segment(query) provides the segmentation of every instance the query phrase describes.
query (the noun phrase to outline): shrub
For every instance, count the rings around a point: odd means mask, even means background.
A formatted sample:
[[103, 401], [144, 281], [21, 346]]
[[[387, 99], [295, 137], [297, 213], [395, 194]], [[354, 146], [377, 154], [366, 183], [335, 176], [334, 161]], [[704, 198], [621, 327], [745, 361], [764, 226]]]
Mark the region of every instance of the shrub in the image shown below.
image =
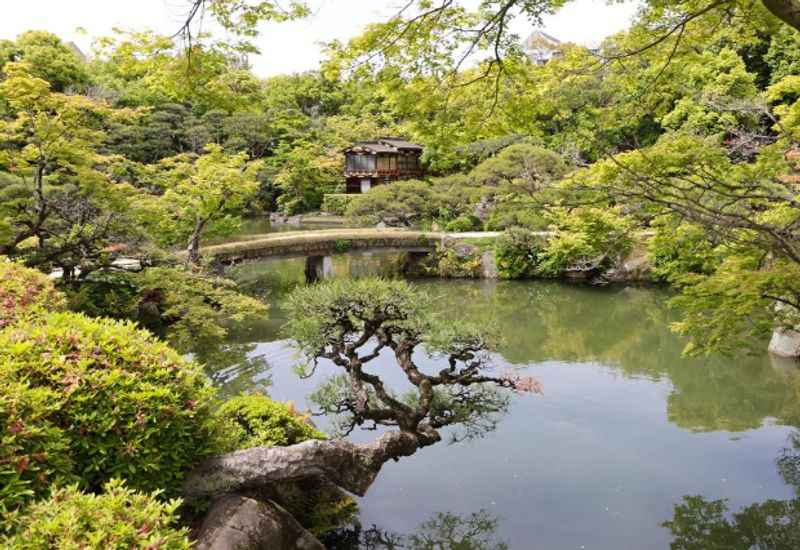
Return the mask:
[[358, 195], [351, 201], [347, 209], [347, 216], [356, 223], [360, 225], [374, 225], [381, 222], [391, 226], [410, 226], [433, 218], [437, 207], [433, 202], [431, 186], [426, 182], [415, 180], [407, 180], [377, 186], [366, 193]]
[[476, 216], [463, 214], [445, 224], [444, 229], [450, 232], [460, 232], [477, 231], [481, 230], [483, 225], [480, 219]]
[[59, 394], [47, 388], [32, 388], [26, 383], [12, 380], [0, 375], [0, 430], [1, 435], [0, 456], [0, 518], [8, 518], [10, 513], [20, 508], [30, 499], [43, 496], [54, 482], [75, 481], [72, 471], [72, 462], [68, 454], [69, 441], [65, 433], [50, 420], [58, 411], [60, 404]]
[[632, 220], [624, 216], [616, 209], [588, 207], [582, 207], [569, 211], [556, 209], [552, 215], [557, 234], [550, 238], [541, 256], [540, 273], [550, 276], [557, 276], [570, 270], [588, 271], [605, 267], [617, 261], [632, 248], [633, 240], [631, 234], [633, 227]]
[[121, 480], [112, 480], [105, 485], [103, 494], [98, 495], [81, 493], [77, 486], [55, 489], [50, 498], [33, 504], [22, 519], [18, 532], [5, 540], [4, 547], [10, 550], [21, 550], [99, 548], [106, 550], [152, 549], [169, 550], [187, 550], [191, 547], [187, 528], [178, 528], [176, 510], [181, 501], [173, 500], [165, 503], [158, 500], [156, 494], [145, 494], [128, 489]]
[[219, 418], [225, 427], [227, 445], [229, 450], [241, 449], [258, 446], [282, 446], [291, 445], [311, 439], [325, 439], [326, 435], [309, 424], [307, 418], [296, 413], [291, 403], [287, 404], [277, 402], [262, 394], [255, 393], [231, 398], [220, 406], [218, 413]]
[[0, 279], [2, 283], [0, 287], [0, 329], [25, 316], [63, 309], [65, 305], [65, 298], [55, 287], [51, 279], [37, 270], [28, 268], [18, 263], [12, 261], [0, 256]]
[[476, 246], [464, 244], [455, 244], [449, 243], [438, 247], [436, 254], [436, 271], [438, 276], [444, 278], [475, 278], [479, 277], [482, 265], [482, 256], [480, 248]]
[[499, 276], [505, 279], [518, 279], [536, 276], [541, 254], [544, 247], [544, 243], [542, 238], [527, 230], [520, 228], [512, 228], [505, 231], [495, 243], [496, 262]]
[[345, 215], [348, 206], [357, 195], [351, 194], [337, 193], [335, 194], [328, 194], [324, 195], [321, 207], [321, 211], [328, 213], [341, 216]]
[[[55, 313], [43, 317], [40, 322], [29, 321], [19, 322], [0, 333], [0, 380], [28, 384], [31, 389], [49, 390], [58, 396], [56, 410], [42, 412], [39, 420], [61, 430], [68, 441], [67, 454], [83, 487], [96, 491], [112, 477], [125, 477], [137, 489], [151, 490], [163, 488], [169, 493], [177, 488], [184, 470], [214, 451], [214, 433], [211, 410], [213, 390], [199, 367], [187, 361], [175, 351], [129, 322], [91, 319], [75, 313]], [[13, 384], [6, 383], [0, 391], [7, 395]]]

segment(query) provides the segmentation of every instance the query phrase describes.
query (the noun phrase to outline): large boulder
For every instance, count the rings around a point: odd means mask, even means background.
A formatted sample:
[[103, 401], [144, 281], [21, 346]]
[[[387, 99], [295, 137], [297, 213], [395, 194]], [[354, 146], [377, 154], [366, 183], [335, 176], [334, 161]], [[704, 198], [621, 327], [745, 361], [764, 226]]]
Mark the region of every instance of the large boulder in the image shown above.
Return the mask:
[[306, 530], [285, 510], [273, 502], [266, 502], [239, 495], [226, 495], [214, 502], [197, 535], [196, 550], [324, 550], [324, 546]]
[[791, 329], [783, 328], [776, 328], [773, 333], [768, 349], [771, 354], [782, 357], [796, 358], [800, 357], [800, 332]]

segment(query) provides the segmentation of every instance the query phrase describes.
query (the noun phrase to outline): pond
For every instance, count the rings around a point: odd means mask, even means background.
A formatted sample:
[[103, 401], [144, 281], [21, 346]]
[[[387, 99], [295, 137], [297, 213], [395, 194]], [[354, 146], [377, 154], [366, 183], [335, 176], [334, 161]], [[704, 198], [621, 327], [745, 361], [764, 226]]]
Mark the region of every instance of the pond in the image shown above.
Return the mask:
[[[472, 544], [442, 548], [585, 549], [664, 549], [673, 541], [686, 542], [681, 548], [747, 548], [746, 536], [767, 526], [772, 516], [784, 516], [782, 529], [792, 531], [788, 539], [775, 539], [769, 548], [799, 547], [784, 541], [800, 538], [795, 485], [798, 480], [785, 466], [799, 460], [791, 449], [800, 410], [793, 387], [796, 365], [763, 357], [682, 359], [683, 341], [668, 329], [674, 316], [664, 304], [669, 294], [659, 289], [634, 287], [592, 288], [540, 281], [518, 282], [424, 280], [415, 283], [436, 297], [435, 305], [444, 315], [466, 317], [494, 324], [505, 337], [495, 361], [502, 366], [520, 368], [542, 381], [544, 396], [516, 395], [508, 412], [484, 438], [448, 445], [445, 441], [400, 461], [386, 465], [368, 494], [359, 501], [364, 529], [374, 526], [376, 537], [404, 541], [409, 548], [434, 548], [421, 543], [424, 536], [471, 540]], [[275, 399], [292, 400], [302, 410], [306, 397], [333, 368], [325, 365], [315, 378], [301, 381], [290, 368], [298, 362], [289, 342], [282, 340], [278, 329], [285, 320], [279, 298], [303, 280], [303, 259], [253, 262], [234, 268], [230, 275], [272, 304], [268, 319], [236, 327], [225, 346], [202, 354], [218, 384], [228, 393], [260, 385]], [[397, 254], [361, 253], [334, 257], [334, 276], [396, 273]], [[398, 370], [383, 356], [378, 368], [388, 381], [399, 382]], [[368, 431], [353, 437], [367, 441], [376, 435]]]

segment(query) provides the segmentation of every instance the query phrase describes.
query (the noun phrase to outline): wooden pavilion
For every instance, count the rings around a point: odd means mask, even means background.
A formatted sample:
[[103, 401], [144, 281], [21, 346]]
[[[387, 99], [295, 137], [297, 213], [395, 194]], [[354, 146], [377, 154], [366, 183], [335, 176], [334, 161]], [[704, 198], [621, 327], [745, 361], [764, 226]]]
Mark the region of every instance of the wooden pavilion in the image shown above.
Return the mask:
[[399, 180], [423, 176], [423, 171], [420, 161], [423, 147], [401, 138], [391, 137], [383, 137], [373, 141], [356, 142], [350, 147], [344, 150], [345, 160], [346, 193], [362, 193], [377, 185]]

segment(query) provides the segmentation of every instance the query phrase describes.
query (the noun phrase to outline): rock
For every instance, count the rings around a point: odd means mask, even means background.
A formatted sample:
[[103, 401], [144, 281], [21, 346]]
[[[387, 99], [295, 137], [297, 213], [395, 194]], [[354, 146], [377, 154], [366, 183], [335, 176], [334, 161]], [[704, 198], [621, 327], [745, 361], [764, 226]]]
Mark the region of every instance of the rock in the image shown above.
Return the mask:
[[490, 217], [493, 207], [493, 201], [487, 196], [483, 196], [477, 205], [476, 203], [474, 210], [474, 215], [482, 221], [486, 221]]
[[646, 247], [640, 244], [636, 244], [633, 248], [630, 253], [613, 267], [602, 274], [603, 279], [612, 282], [637, 282], [650, 281], [652, 273], [652, 265], [650, 261]]
[[197, 535], [197, 550], [324, 550], [324, 546], [306, 530], [285, 510], [273, 502], [264, 502], [240, 495], [226, 495], [214, 502]]
[[387, 226], [385, 222], [382, 221], [377, 224], [376, 224], [375, 228], [380, 229], [385, 229]]
[[481, 270], [482, 268], [481, 276], [485, 279], [498, 279], [498, 273], [495, 253], [494, 250], [485, 250], [481, 257]]
[[796, 358], [800, 357], [800, 332], [791, 329], [783, 328], [776, 328], [773, 332], [768, 349], [770, 353], [780, 357], [785, 357]]

